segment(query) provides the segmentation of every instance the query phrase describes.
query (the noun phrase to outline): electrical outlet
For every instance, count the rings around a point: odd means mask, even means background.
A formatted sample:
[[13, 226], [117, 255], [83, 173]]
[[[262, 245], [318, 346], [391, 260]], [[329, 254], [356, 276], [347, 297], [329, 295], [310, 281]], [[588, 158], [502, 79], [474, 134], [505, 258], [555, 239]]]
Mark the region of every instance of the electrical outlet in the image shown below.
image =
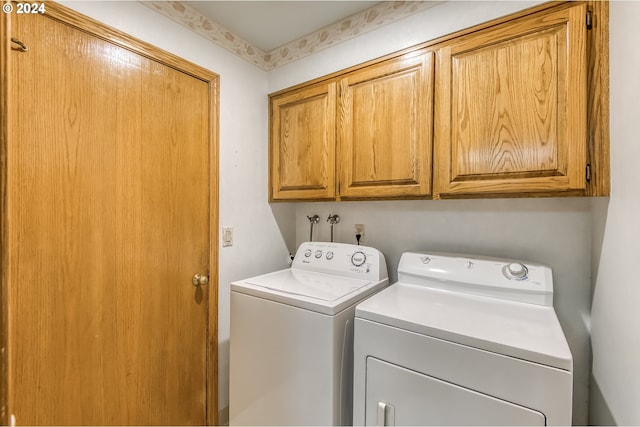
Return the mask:
[[223, 233], [222, 237], [223, 243], [223, 247], [226, 247], [233, 246], [233, 227], [223, 227]]
[[360, 243], [364, 242], [365, 236], [365, 225], [363, 224], [355, 224], [354, 230], [356, 235], [359, 234], [360, 236]]

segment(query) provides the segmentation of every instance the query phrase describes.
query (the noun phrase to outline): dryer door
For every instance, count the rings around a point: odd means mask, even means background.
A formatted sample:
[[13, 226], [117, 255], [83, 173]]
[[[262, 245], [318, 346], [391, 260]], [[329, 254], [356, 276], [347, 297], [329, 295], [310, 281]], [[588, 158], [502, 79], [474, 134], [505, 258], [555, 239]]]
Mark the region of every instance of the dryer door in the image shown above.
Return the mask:
[[540, 412], [487, 395], [371, 357], [367, 357], [365, 425], [546, 425], [545, 416]]

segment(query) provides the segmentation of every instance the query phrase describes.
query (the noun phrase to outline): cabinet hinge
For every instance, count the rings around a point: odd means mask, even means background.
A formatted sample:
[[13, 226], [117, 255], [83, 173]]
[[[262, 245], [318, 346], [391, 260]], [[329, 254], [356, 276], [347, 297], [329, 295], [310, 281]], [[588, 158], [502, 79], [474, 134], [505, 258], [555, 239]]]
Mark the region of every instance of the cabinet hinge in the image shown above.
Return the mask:
[[589, 164], [587, 164], [585, 173], [586, 181], [590, 183], [591, 181], [591, 165]]
[[592, 16], [592, 12], [591, 11], [587, 11], [586, 18], [586, 28], [589, 30], [591, 30], [593, 26]]

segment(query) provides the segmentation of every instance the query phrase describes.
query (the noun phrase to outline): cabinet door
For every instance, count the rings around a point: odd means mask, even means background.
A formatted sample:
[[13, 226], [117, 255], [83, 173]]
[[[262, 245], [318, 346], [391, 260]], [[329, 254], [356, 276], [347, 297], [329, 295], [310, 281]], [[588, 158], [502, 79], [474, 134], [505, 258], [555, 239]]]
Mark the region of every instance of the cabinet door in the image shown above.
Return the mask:
[[341, 198], [374, 198], [427, 196], [431, 192], [431, 175], [433, 79], [433, 52], [422, 51], [361, 69], [346, 76], [340, 83], [340, 94], [338, 104], [338, 144], [340, 148], [339, 167], [340, 181], [339, 188]]
[[586, 6], [580, 5], [551, 13], [541, 13], [463, 36], [444, 45], [437, 53], [435, 120], [434, 172], [435, 192], [447, 196], [470, 194], [524, 194], [585, 189], [586, 143]]
[[336, 83], [326, 83], [271, 97], [270, 162], [270, 200], [335, 199], [335, 131]]

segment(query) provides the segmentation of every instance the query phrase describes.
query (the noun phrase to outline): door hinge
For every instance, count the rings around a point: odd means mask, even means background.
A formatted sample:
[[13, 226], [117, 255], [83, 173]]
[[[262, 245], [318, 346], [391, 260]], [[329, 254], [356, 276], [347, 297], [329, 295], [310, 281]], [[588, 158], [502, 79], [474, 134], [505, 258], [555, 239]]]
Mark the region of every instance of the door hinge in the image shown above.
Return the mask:
[[589, 30], [591, 30], [593, 26], [592, 16], [592, 12], [591, 11], [587, 11], [586, 18], [586, 28]]
[[587, 163], [585, 173], [586, 181], [590, 183], [591, 181], [591, 165]]

